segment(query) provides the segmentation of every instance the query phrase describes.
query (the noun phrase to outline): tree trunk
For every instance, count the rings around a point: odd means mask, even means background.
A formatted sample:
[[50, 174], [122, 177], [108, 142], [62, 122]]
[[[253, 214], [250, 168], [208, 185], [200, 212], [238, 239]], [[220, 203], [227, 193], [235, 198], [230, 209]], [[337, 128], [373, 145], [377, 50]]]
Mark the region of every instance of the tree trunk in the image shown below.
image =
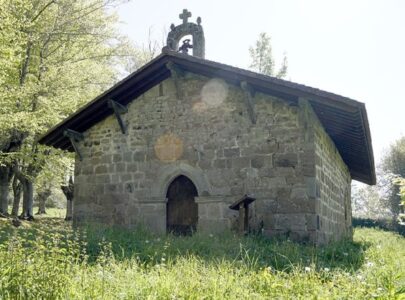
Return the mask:
[[21, 183], [22, 183], [23, 189], [23, 207], [22, 218], [29, 220], [33, 220], [33, 183], [30, 179], [24, 178]]
[[40, 196], [38, 200], [39, 200], [39, 205], [37, 214], [46, 214], [46, 209], [45, 205], [46, 199], [44, 196]]
[[68, 185], [61, 186], [61, 188], [67, 200], [67, 207], [65, 220], [68, 221], [72, 220], [73, 216], [73, 204], [74, 190], [74, 186], [72, 176], [70, 176]]
[[8, 195], [9, 181], [10, 177], [9, 168], [5, 167], [0, 167], [0, 214], [6, 216], [8, 216]]
[[13, 188], [13, 194], [14, 198], [13, 201], [12, 216], [17, 217], [18, 215], [22, 191], [22, 185], [18, 180], [16, 177], [14, 177], [12, 186]]
[[73, 218], [73, 201], [71, 200], [67, 200], [67, 207], [65, 220], [68, 221], [72, 220]]
[[38, 196], [39, 206], [37, 214], [46, 214], [46, 201], [49, 197], [51, 194], [51, 190], [49, 189], [45, 189], [45, 190], [39, 193]]

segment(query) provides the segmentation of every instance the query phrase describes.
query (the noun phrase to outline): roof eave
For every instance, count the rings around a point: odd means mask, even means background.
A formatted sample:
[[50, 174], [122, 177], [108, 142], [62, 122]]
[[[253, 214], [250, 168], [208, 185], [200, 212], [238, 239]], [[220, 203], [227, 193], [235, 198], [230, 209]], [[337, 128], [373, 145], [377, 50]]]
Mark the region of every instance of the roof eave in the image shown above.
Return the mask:
[[65, 129], [72, 129], [82, 132], [112, 113], [108, 108], [107, 101], [112, 99], [125, 105], [154, 85], [159, 83], [171, 75], [165, 64], [170, 61], [189, 71], [204, 75], [221, 77], [230, 82], [238, 85], [242, 80], [247, 82], [257, 89], [280, 97], [287, 101], [294, 102], [300, 97], [308, 98], [314, 103], [334, 107], [340, 111], [346, 112], [348, 116], [360, 114], [362, 130], [366, 149], [369, 173], [365, 174], [351, 170], [351, 175], [353, 179], [372, 185], [376, 183], [374, 160], [371, 137], [365, 104], [352, 99], [302, 85], [222, 64], [170, 51], [166, 51], [138, 70], [125, 78], [100, 95], [73, 114], [52, 128], [46, 133], [40, 137], [39, 142], [45, 144], [66, 150], [74, 151], [68, 139], [62, 135]]

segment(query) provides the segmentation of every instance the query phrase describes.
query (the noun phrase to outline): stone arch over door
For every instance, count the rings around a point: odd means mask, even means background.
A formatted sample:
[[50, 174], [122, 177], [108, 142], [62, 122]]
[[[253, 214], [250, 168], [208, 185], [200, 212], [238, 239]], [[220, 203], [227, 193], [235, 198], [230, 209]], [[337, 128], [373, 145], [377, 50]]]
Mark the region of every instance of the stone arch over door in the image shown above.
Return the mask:
[[168, 187], [166, 196], [167, 198], [166, 215], [167, 225], [166, 223], [167, 232], [171, 232], [175, 234], [185, 235], [189, 235], [196, 231], [198, 220], [198, 206], [195, 199], [198, 195], [197, 190], [193, 182], [187, 177], [183, 175], [180, 175], [173, 180]]
[[211, 195], [210, 187], [204, 173], [201, 169], [193, 167], [187, 164], [183, 163], [175, 163], [166, 166], [157, 171], [157, 175], [155, 187], [152, 190], [151, 197], [165, 199], [167, 192], [169, 186], [173, 180], [177, 177], [182, 175], [188, 177], [192, 181], [195, 186], [197, 190], [198, 196], [207, 196]]

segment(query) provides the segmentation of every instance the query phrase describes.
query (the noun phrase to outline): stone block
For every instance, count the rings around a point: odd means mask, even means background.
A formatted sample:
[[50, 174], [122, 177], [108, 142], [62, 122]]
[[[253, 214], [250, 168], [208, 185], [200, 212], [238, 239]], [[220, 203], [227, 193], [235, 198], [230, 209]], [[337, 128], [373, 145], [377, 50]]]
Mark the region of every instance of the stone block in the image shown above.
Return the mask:
[[126, 166], [126, 172], [131, 173], [136, 172], [138, 168], [137, 164], [135, 163], [127, 163]]
[[224, 156], [228, 158], [231, 158], [240, 157], [240, 148], [238, 147], [236, 148], [226, 148], [222, 151], [224, 151]]
[[266, 198], [264, 199], [257, 199], [254, 203], [253, 205], [257, 215], [260, 216], [270, 215], [271, 214], [276, 213], [277, 208], [278, 204], [276, 199], [272, 199]]
[[315, 167], [314, 165], [306, 164], [306, 163], [302, 165], [302, 173], [304, 176], [308, 176], [310, 177], [315, 176]]
[[145, 160], [146, 156], [146, 152], [142, 151], [135, 151], [133, 154], [133, 161], [138, 162], [146, 161]]
[[99, 165], [95, 167], [95, 173], [98, 174], [103, 174], [107, 173], [108, 169], [107, 171], [107, 166], [105, 165]]
[[209, 234], [218, 234], [227, 230], [230, 230], [231, 228], [230, 220], [226, 219], [218, 219], [214, 220], [208, 219], [199, 219], [198, 223], [197, 224], [197, 230], [204, 233]]
[[286, 185], [286, 179], [283, 177], [275, 177], [273, 178], [268, 178], [263, 182], [267, 183], [267, 187], [270, 189], [277, 188], [285, 187]]
[[131, 151], [128, 151], [124, 153], [123, 156], [123, 161], [128, 163], [132, 162], [132, 157], [133, 155]]
[[120, 182], [128, 182], [132, 181], [132, 174], [130, 173], [124, 173], [120, 175]]
[[122, 160], [122, 155], [120, 154], [114, 154], [113, 157], [113, 161], [114, 163], [121, 162]]
[[307, 230], [315, 230], [319, 229], [318, 224], [318, 216], [315, 214], [307, 214], [305, 215], [306, 221], [306, 226]]
[[109, 183], [111, 184], [105, 184], [105, 193], [107, 194], [122, 193], [123, 191], [123, 185], [119, 183], [114, 183], [116, 184]]
[[293, 187], [291, 191], [290, 198], [292, 200], [302, 201], [306, 199], [308, 199], [307, 190], [307, 188], [305, 187]]
[[213, 167], [219, 169], [223, 169], [227, 167], [227, 160], [223, 159], [217, 159], [213, 161]]
[[276, 216], [275, 229], [280, 230], [286, 230], [293, 231], [306, 230], [306, 223], [305, 214], [277, 214], [279, 215], [274, 215]]
[[[282, 201], [279, 200], [277, 203], [278, 204], [276, 212], [282, 214], [298, 213], [302, 213], [303, 212], [303, 208], [302, 203], [298, 203], [295, 201], [288, 199], [290, 200]], [[304, 211], [307, 212], [309, 211]]]
[[259, 154], [269, 154], [277, 152], [279, 147], [277, 142], [274, 140], [269, 140], [264, 144], [257, 147], [256, 148], [256, 153]]
[[314, 177], [306, 177], [305, 180], [307, 191], [308, 198], [309, 197], [316, 197], [316, 178]]
[[106, 174], [100, 174], [95, 176], [96, 180], [96, 183], [109, 183], [110, 181], [110, 175]]
[[235, 157], [237, 158], [232, 158], [231, 163], [232, 168], [234, 169], [249, 168], [250, 166], [250, 158], [248, 157]]
[[96, 194], [104, 194], [105, 190], [105, 184], [97, 184], [95, 185], [94, 194], [98, 193]]
[[198, 166], [203, 169], [206, 170], [207, 170], [212, 168], [211, 163], [212, 161], [211, 160], [207, 160], [203, 159], [203, 160], [198, 161]]
[[91, 161], [91, 163], [93, 166], [97, 165], [101, 163], [101, 157], [92, 157], [90, 161]]
[[144, 179], [145, 177], [145, 173], [141, 172], [136, 172], [132, 174], [132, 177], [135, 181]]
[[298, 163], [298, 157], [296, 153], [290, 153], [282, 154], [276, 153], [274, 156], [274, 165], [277, 167], [296, 167]]
[[296, 172], [296, 171], [294, 168], [290, 167], [285, 167], [287, 168], [281, 167], [277, 167], [273, 168], [269, 167], [264, 168], [260, 169], [258, 175], [261, 177], [282, 177], [295, 176]]
[[239, 196], [243, 196], [241, 195], [245, 194], [245, 188], [242, 186], [238, 185], [236, 186], [232, 186], [230, 189], [231, 196], [232, 195]]
[[288, 238], [289, 238], [293, 241], [298, 242], [312, 244], [316, 243], [316, 233], [315, 231], [301, 230], [295, 230], [288, 233]]
[[133, 183], [126, 183], [124, 186], [124, 192], [129, 193], [133, 193], [135, 189], [135, 187]]
[[286, 176], [286, 181], [287, 185], [305, 184], [305, 180], [303, 176], [297, 176], [291, 175], [293, 176]]
[[[206, 215], [207, 219], [218, 219], [223, 218], [222, 205], [219, 203], [206, 203], [205, 206]], [[202, 204], [201, 205], [202, 207]], [[200, 208], [200, 205], [199, 206]]]
[[194, 163], [198, 161], [198, 152], [193, 149], [194, 148], [190, 148], [182, 154], [182, 160], [185, 160], [191, 163]]
[[109, 194], [99, 195], [97, 196], [99, 205], [105, 210], [105, 209], [109, 209], [113, 210], [115, 206], [121, 204], [125, 204], [129, 202], [129, 197], [127, 194], [117, 193], [107, 193]]
[[117, 164], [116, 162], [115, 167], [116, 172], [120, 173], [125, 172], [126, 168], [126, 164], [122, 162], [118, 163]]
[[203, 149], [205, 150], [201, 153], [203, 158], [203, 159], [207, 160], [211, 160], [215, 158], [215, 150], [207, 150]]
[[85, 175], [89, 175], [94, 173], [94, 169], [93, 165], [89, 164], [91, 165], [86, 165], [88, 164], [84, 165], [83, 163], [81, 170], [81, 173]]
[[254, 156], [251, 160], [251, 167], [254, 168], [260, 169], [261, 168], [265, 165], [265, 157], [263, 156]]

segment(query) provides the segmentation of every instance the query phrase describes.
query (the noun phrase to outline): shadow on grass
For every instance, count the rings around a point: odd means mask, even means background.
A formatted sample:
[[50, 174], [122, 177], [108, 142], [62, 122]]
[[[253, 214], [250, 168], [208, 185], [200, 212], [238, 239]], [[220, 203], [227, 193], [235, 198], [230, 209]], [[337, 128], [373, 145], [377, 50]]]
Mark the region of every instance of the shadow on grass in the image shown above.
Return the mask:
[[381, 229], [385, 231], [394, 232], [398, 233], [405, 237], [405, 225], [400, 224], [399, 222], [395, 222], [391, 219], [379, 219], [359, 218], [353, 218], [353, 219], [352, 223], [353, 227], [377, 228]]
[[90, 263], [95, 262], [101, 255], [105, 255], [107, 252], [119, 261], [134, 259], [147, 266], [151, 266], [163, 263], [176, 263], [180, 258], [195, 257], [207, 263], [227, 262], [238, 265], [243, 265], [253, 270], [269, 267], [282, 271], [291, 271], [298, 267], [309, 267], [319, 270], [326, 268], [331, 269], [339, 269], [349, 272], [355, 271], [361, 267], [364, 262], [364, 252], [371, 245], [365, 242], [342, 241], [322, 247], [318, 247], [296, 243], [288, 240], [270, 239], [259, 235], [242, 237], [229, 232], [218, 235], [209, 235], [196, 233], [192, 236], [155, 235], [142, 228], [132, 230], [115, 227], [99, 226], [82, 226], [78, 229], [72, 230], [70, 223], [58, 218], [39, 218], [31, 222], [24, 222], [21, 227], [15, 228], [5, 223], [0, 223], [0, 243], [4, 245], [11, 236], [22, 236], [26, 239], [35, 240], [38, 235], [51, 239], [50, 233], [59, 233], [62, 239], [70, 239], [74, 238], [83, 241], [79, 244], [85, 248]]
[[365, 261], [364, 252], [370, 245], [369, 243], [346, 240], [319, 247], [312, 245], [304, 245], [284, 239], [271, 239], [258, 235], [241, 237], [230, 232], [214, 235], [196, 233], [192, 236], [154, 235], [142, 228], [131, 230], [119, 228], [105, 228], [89, 226], [81, 230], [85, 233], [87, 244], [87, 252], [94, 261], [107, 244], [117, 260], [131, 259], [135, 257], [143, 263], [152, 265], [161, 263], [162, 260], [175, 262], [180, 258], [193, 256], [210, 263], [226, 260], [232, 263], [242, 264], [250, 268], [257, 269], [268, 267], [282, 271], [290, 271], [297, 267], [304, 267], [309, 266], [318, 270], [326, 268], [331, 269], [339, 269], [349, 272], [359, 269]]

